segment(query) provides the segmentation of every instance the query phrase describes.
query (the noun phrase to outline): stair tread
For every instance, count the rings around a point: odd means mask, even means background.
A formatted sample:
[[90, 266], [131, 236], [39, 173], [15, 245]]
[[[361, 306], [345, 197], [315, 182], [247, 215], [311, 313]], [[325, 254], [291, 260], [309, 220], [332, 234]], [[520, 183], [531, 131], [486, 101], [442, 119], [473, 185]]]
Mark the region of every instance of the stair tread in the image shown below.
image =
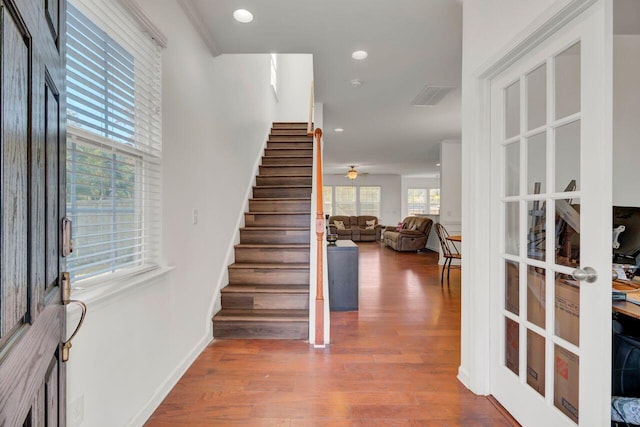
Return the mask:
[[308, 310], [287, 310], [285, 309], [279, 310], [259, 309], [261, 310], [239, 309], [222, 309], [219, 313], [214, 316], [214, 321], [252, 321], [257, 322], [261, 321], [274, 322], [287, 322], [291, 321], [302, 322], [308, 322]]
[[267, 226], [253, 226], [249, 227], [242, 227], [241, 230], [247, 230], [258, 231], [256, 230], [265, 231], [306, 231], [310, 230], [310, 227], [287, 227]]
[[309, 185], [257, 185], [253, 187], [256, 188], [263, 189], [270, 188], [310, 188], [313, 186]]
[[307, 174], [295, 175], [279, 175], [275, 174], [273, 175], [269, 175], [265, 177], [263, 176], [259, 176], [262, 178], [308, 178], [312, 176], [312, 175]]
[[236, 263], [229, 265], [229, 269], [262, 269], [285, 270], [290, 270], [309, 269], [310, 267], [309, 263]]
[[[275, 165], [261, 165], [261, 167], [266, 168], [294, 168], [307, 167], [311, 167], [311, 165], [307, 166], [308, 165], [292, 165], [282, 164], [279, 164]], [[301, 174], [297, 176], [308, 176], [305, 174]]]
[[235, 245], [236, 248], [245, 249], [309, 249], [311, 245], [307, 244], [252, 244], [243, 243]]
[[244, 284], [235, 284], [227, 286], [220, 291], [223, 293], [231, 293], [235, 294], [250, 293], [273, 294], [309, 294], [309, 286], [303, 285], [266, 285]]
[[[269, 159], [291, 159], [291, 156], [268, 156]], [[299, 159], [313, 159], [313, 156], [311, 155], [307, 155], [305, 156], [297, 156], [294, 158]]]
[[311, 196], [307, 197], [299, 197], [285, 198], [281, 197], [275, 198], [250, 198], [249, 200], [253, 201], [257, 200], [262, 201], [307, 201], [311, 199]]
[[310, 211], [302, 212], [304, 211], [296, 212], [262, 212], [248, 211], [250, 212], [245, 212], [245, 215], [310, 215], [311, 213]]

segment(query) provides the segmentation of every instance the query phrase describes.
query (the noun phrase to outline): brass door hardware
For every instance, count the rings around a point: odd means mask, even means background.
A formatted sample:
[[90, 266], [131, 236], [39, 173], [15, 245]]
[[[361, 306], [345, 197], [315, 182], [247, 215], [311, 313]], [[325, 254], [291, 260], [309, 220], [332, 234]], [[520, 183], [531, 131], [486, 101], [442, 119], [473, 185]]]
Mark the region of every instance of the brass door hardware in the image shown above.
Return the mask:
[[70, 299], [71, 291], [71, 285], [70, 274], [67, 272], [62, 272], [62, 303], [66, 306], [70, 304], [78, 304], [82, 311], [80, 319], [78, 324], [71, 336], [62, 344], [62, 361], [66, 363], [69, 359], [70, 348], [72, 347], [72, 341], [79, 331], [82, 326], [86, 316], [87, 311], [87, 307], [85, 303], [79, 300], [74, 300]]

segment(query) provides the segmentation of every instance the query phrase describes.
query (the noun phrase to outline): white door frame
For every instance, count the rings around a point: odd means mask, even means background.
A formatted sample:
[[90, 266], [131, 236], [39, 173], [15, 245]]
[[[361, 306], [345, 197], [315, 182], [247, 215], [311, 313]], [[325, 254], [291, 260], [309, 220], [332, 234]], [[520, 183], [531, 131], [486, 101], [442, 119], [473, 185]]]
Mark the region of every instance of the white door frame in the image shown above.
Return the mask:
[[[489, 226], [491, 215], [491, 192], [489, 187], [491, 172], [491, 80], [564, 27], [569, 22], [599, 1], [610, 4], [611, 0], [559, 0], [539, 17], [495, 56], [475, 72], [470, 87], [476, 101], [472, 122], [469, 127], [473, 132], [465, 137], [462, 156], [463, 186], [462, 233], [466, 241], [462, 248], [463, 270], [462, 282], [461, 363], [457, 378], [475, 393], [485, 395], [490, 394], [491, 362], [491, 344], [490, 340], [491, 322], [491, 230]], [[611, 69], [607, 77], [611, 81]]]

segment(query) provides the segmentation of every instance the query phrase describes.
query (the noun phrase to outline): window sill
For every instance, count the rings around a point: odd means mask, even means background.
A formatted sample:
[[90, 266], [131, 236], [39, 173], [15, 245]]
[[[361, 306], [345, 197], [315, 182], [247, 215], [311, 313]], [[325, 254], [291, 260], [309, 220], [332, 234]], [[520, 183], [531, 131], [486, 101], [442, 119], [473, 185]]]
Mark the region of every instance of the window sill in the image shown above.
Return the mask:
[[[117, 278], [92, 287], [88, 289], [72, 289], [71, 300], [79, 300], [85, 303], [89, 308], [93, 308], [104, 305], [124, 295], [144, 288], [151, 285], [161, 278], [169, 274], [175, 267], [170, 266], [166, 267], [161, 267], [135, 275]], [[80, 312], [80, 307], [74, 304], [67, 307], [67, 315], [73, 315]]]

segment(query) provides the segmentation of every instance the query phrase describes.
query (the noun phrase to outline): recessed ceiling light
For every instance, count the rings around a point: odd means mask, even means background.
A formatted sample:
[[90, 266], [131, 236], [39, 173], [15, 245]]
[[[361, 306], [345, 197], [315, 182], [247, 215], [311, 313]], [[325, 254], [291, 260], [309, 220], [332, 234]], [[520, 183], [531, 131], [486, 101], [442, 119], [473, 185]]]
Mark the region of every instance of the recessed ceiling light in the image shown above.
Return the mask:
[[363, 60], [367, 58], [368, 54], [367, 52], [362, 50], [359, 50], [352, 53], [352, 58], [355, 60]]
[[334, 131], [337, 132], [342, 132], [345, 130], [342, 128], [335, 128]]
[[233, 12], [233, 16], [238, 22], [243, 23], [248, 23], [252, 22], [254, 17], [252, 13], [245, 9], [238, 9]]
[[361, 79], [355, 78], [356, 79], [352, 79], [350, 82], [352, 86], [352, 87], [357, 88], [361, 87], [363, 83]]
[[441, 166], [441, 164], [439, 163], [437, 163], [436, 166]]

